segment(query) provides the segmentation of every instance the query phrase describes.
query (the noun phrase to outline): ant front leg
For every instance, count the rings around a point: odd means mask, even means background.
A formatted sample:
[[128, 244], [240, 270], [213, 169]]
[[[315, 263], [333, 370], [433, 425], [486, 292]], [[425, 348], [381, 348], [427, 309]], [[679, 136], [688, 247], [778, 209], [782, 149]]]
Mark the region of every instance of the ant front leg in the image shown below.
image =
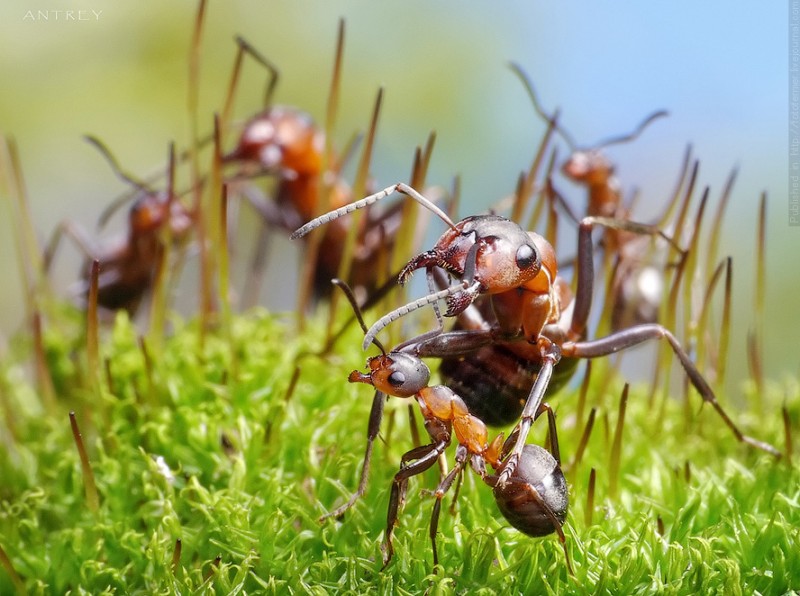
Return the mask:
[[[515, 430], [516, 436], [513, 447], [510, 452], [498, 479], [498, 486], [503, 487], [513, 475], [524, 449], [531, 426], [540, 413], [550, 407], [544, 408], [543, 399], [553, 373], [554, 367], [560, 361], [562, 350], [545, 338], [540, 338], [541, 351], [541, 367], [524, 406], [520, 421]], [[556, 452], [558, 452], [557, 441], [556, 439]]]
[[577, 279], [574, 310], [569, 331], [570, 337], [574, 340], [581, 338], [585, 331], [589, 316], [593, 294], [594, 280], [594, 249], [591, 235], [595, 225], [600, 225], [607, 228], [627, 231], [642, 235], [659, 235], [680, 252], [683, 253], [682, 249], [676, 244], [674, 240], [655, 226], [628, 221], [602, 217], [585, 217], [580, 221], [579, 228], [577, 266]]
[[360, 479], [358, 487], [356, 491], [347, 502], [334, 510], [320, 517], [318, 522], [322, 523], [329, 518], [339, 518], [356, 503], [357, 500], [364, 494], [368, 480], [372, 452], [375, 440], [378, 434], [386, 400], [386, 394], [380, 391], [376, 391], [373, 401], [368, 424], [367, 441]]
[[[441, 440], [435, 443], [415, 448], [407, 452], [401, 459], [401, 470], [394, 476], [387, 515], [387, 526], [382, 550], [383, 554], [383, 570], [387, 567], [393, 556], [394, 552], [392, 542], [394, 528], [397, 522], [399, 507], [404, 500], [409, 478], [424, 472], [433, 466], [449, 444], [449, 433], [446, 440]], [[414, 463], [407, 464], [410, 461]]]
[[719, 403], [713, 391], [681, 345], [671, 332], [659, 324], [642, 324], [610, 335], [604, 338], [590, 341], [566, 342], [560, 347], [564, 357], [587, 358], [594, 358], [608, 355], [637, 345], [652, 339], [666, 339], [673, 351], [680, 361], [690, 381], [702, 398], [714, 408], [739, 441], [764, 451], [776, 457], [781, 457], [781, 453], [771, 445], [743, 434]]

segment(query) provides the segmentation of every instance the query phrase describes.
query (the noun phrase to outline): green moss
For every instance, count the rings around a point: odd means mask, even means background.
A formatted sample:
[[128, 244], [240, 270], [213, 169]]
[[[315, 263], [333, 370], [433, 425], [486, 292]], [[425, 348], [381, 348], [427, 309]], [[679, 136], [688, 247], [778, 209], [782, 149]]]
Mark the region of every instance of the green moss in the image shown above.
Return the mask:
[[[411, 441], [404, 404], [394, 399], [376, 449], [368, 493], [342, 520], [319, 525], [318, 516], [342, 502], [358, 484], [372, 392], [366, 386], [346, 383], [347, 373], [365, 362], [356, 328], [327, 359], [297, 356], [315, 345], [322, 325], [312, 323], [305, 334], [261, 311], [233, 319], [230, 333], [206, 336], [202, 347], [197, 325], [179, 323], [160, 353], [145, 357], [133, 325], [121, 316], [102, 344], [108, 372], [99, 391], [89, 389], [80, 335], [48, 338], [48, 357], [57, 384], [58, 404], [48, 408], [24, 380], [21, 364], [9, 360], [2, 368], [3, 423], [0, 427], [0, 543], [29, 593], [290, 593], [595, 593], [779, 593], [800, 589], [800, 469], [740, 446], [710, 407], [698, 411], [699, 398], [690, 395], [693, 416], [687, 424], [682, 404], [668, 401], [663, 418], [648, 403], [645, 388], [631, 390], [623, 438], [618, 496], [608, 497], [611, 434], [617, 418], [617, 396], [600, 394], [600, 374], [594, 375], [589, 406], [598, 406], [600, 415], [582, 462], [567, 469], [572, 502], [565, 533], [576, 576], [569, 576], [557, 538], [530, 539], [507, 527], [488, 490], [473, 473], [467, 474], [453, 515], [443, 508], [439, 540], [441, 569], [432, 573], [428, 526], [433, 502], [420, 491], [436, 485], [436, 472], [413, 479], [396, 534], [396, 558], [383, 572], [380, 548], [391, 479]], [[782, 447], [781, 389], [763, 396], [758, 416], [734, 412], [759, 437]], [[66, 413], [74, 408], [87, 446], [101, 499], [98, 513], [87, 508], [80, 462]], [[569, 463], [585, 424], [575, 422], [576, 397], [567, 389], [550, 401], [558, 409], [562, 452]], [[598, 475], [593, 524], [585, 525], [588, 476], [593, 467]], [[16, 589], [9, 572], [0, 566], [0, 594]], [[287, 394], [297, 362], [301, 371], [294, 393]], [[792, 395], [790, 412], [796, 428], [798, 399]], [[179, 562], [172, 568], [177, 538], [182, 541]], [[536, 425], [533, 441], [543, 441], [543, 425]]]

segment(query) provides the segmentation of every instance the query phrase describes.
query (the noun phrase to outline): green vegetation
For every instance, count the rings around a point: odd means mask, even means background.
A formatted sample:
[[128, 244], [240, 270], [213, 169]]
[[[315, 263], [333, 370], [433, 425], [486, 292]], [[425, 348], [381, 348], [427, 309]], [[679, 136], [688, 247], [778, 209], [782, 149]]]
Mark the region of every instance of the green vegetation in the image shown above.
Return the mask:
[[[688, 423], [684, 406], [676, 400], [649, 406], [646, 387], [631, 390], [624, 424], [617, 495], [610, 496], [609, 462], [618, 413], [619, 382], [609, 382], [610, 394], [600, 389], [605, 373], [594, 370], [585, 411], [598, 407], [594, 430], [581, 462], [571, 466], [586, 420], [576, 423], [578, 392], [566, 390], [549, 401], [558, 409], [561, 446], [571, 490], [571, 510], [565, 530], [576, 576], [570, 577], [557, 538], [531, 539], [509, 528], [495, 507], [490, 490], [468, 472], [452, 515], [443, 507], [439, 539], [440, 569], [432, 570], [428, 527], [433, 501], [420, 490], [436, 486], [436, 472], [413, 479], [396, 534], [396, 558], [382, 572], [380, 547], [391, 478], [411, 442], [405, 406], [393, 397], [374, 459], [367, 496], [340, 521], [318, 524], [318, 516], [344, 500], [358, 483], [371, 395], [368, 387], [346, 383], [347, 372], [364, 364], [358, 328], [344, 337], [331, 357], [297, 356], [317, 346], [323, 321], [312, 321], [299, 337], [294, 324], [258, 310], [232, 319], [230, 333], [201, 336], [195, 323], [179, 323], [159, 354], [140, 341], [132, 324], [122, 315], [102, 342], [101, 356], [107, 364], [98, 386], [92, 384], [79, 323], [69, 317], [44, 340], [58, 400], [49, 406], [25, 380], [23, 361], [7, 357], [0, 370], [0, 547], [0, 593], [290, 593], [674, 593], [777, 594], [800, 588], [800, 467], [740, 446], [713, 411], [690, 394]], [[783, 449], [785, 442], [780, 405], [785, 398], [792, 429], [799, 420], [797, 387], [768, 387], [756, 411], [730, 410], [745, 429]], [[73, 409], [84, 437], [99, 496], [99, 507], [93, 512], [67, 413]], [[595, 505], [587, 524], [587, 485], [591, 467], [598, 471]], [[532, 440], [542, 442], [545, 424], [538, 423]], [[297, 363], [301, 373], [292, 392], [292, 379]]]

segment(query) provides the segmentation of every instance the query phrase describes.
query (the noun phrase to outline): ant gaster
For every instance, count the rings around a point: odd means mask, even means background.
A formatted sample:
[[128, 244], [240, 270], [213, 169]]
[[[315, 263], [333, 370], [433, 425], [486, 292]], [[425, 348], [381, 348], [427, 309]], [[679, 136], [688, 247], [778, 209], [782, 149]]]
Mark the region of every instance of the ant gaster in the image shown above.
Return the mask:
[[[387, 516], [387, 527], [382, 547], [384, 567], [389, 563], [394, 553], [392, 540], [400, 506], [404, 503], [409, 479], [431, 468], [449, 446], [454, 434], [458, 444], [455, 467], [442, 478], [434, 494], [436, 501], [430, 524], [434, 566], [438, 564], [436, 537], [442, 498], [468, 463], [494, 491], [495, 499], [502, 513], [514, 527], [531, 536], [542, 536], [557, 532], [563, 546], [565, 539], [562, 528], [568, 508], [567, 486], [560, 465], [555, 419], [549, 406], [543, 403], [539, 412], [547, 411], [550, 423], [551, 443], [554, 455], [539, 447], [528, 445], [520, 462], [507, 483], [498, 483], [498, 476], [487, 474], [486, 463], [496, 470], [503, 470], [511, 441], [504, 442], [502, 433], [488, 443], [488, 430], [481, 420], [470, 414], [464, 401], [445, 385], [429, 386], [430, 370], [419, 358], [410, 354], [394, 351], [387, 353], [378, 340], [372, 339], [382, 353], [368, 360], [368, 372], [352, 371], [347, 380], [372, 385], [376, 390], [368, 427], [367, 445], [358, 489], [346, 503], [320, 518], [339, 517], [353, 505], [365, 491], [374, 440], [377, 436], [387, 395], [404, 398], [413, 397], [418, 403], [431, 443], [413, 448], [402, 456], [400, 469], [393, 480]], [[346, 284], [334, 278], [333, 282], [345, 292], [364, 331], [366, 327], [352, 292]], [[568, 566], [571, 570], [568, 554], [564, 545]]]
[[[593, 358], [608, 355], [652, 339], [665, 339], [681, 363], [690, 381], [702, 398], [714, 408], [739, 441], [779, 457], [780, 453], [770, 445], [743, 434], [720, 405], [713, 391], [673, 334], [658, 323], [637, 325], [596, 340], [583, 341], [592, 299], [594, 276], [592, 230], [597, 225], [668, 237], [651, 226], [599, 217], [584, 217], [579, 224], [576, 291], [574, 297], [569, 294], [567, 285], [558, 278], [553, 249], [545, 239], [500, 216], [471, 216], [454, 225], [448, 218], [443, 219], [450, 227], [432, 249], [411, 260], [401, 276], [404, 280], [413, 270], [424, 267], [430, 272], [436, 267], [444, 269], [458, 279], [458, 283], [400, 308], [379, 319], [365, 335], [365, 347], [388, 324], [414, 310], [443, 299], [448, 303], [447, 316], [464, 312], [480, 296], [490, 300], [495, 321], [475, 328], [446, 332], [441, 329], [408, 341], [400, 350], [421, 357], [454, 357], [469, 354], [500, 341], [526, 342], [532, 348], [528, 356], [533, 367], [539, 367], [529, 392], [519, 406], [520, 418], [517, 439], [497, 482], [503, 486], [511, 478], [522, 454], [530, 428], [543, 400], [556, 366], [562, 358]], [[299, 229], [294, 236], [301, 235], [322, 224], [397, 191], [425, 204], [428, 200], [407, 185], [397, 184], [349, 206], [323, 216]], [[462, 396], [469, 408], [476, 401], [492, 401], [493, 394], [466, 395]]]

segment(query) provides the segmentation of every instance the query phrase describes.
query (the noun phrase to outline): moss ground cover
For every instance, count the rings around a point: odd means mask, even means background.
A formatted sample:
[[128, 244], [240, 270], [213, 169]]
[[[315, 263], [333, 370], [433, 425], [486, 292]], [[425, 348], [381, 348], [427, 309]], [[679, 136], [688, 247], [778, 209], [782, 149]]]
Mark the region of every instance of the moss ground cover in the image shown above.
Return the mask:
[[[376, 451], [369, 488], [363, 500], [341, 520], [320, 525], [317, 517], [343, 501], [358, 483], [371, 395], [368, 388], [345, 383], [348, 371], [364, 366], [357, 329], [343, 339], [332, 357], [297, 356], [314, 348], [322, 329], [319, 320], [298, 336], [294, 324], [259, 310], [233, 319], [230, 333], [201, 337], [194, 323], [179, 323], [159, 353], [153, 353], [124, 316], [100, 343], [105, 369], [98, 387], [87, 374], [83, 340], [68, 324], [47, 339], [48, 360], [56, 389], [56, 403], [48, 404], [26, 380], [21, 359], [6, 357], [1, 370], [2, 412], [0, 459], [0, 593], [361, 593], [780, 593], [800, 589], [800, 470], [795, 462], [781, 461], [739, 446], [714, 413], [691, 394], [688, 419], [679, 400], [649, 405], [646, 387], [634, 387], [628, 400], [616, 481], [612, 481], [610, 460], [618, 415], [619, 383], [601, 384], [604, 373], [593, 373], [583, 419], [578, 421], [578, 390], [566, 390], [549, 400], [558, 410], [561, 447], [571, 491], [571, 510], [565, 530], [576, 576], [569, 576], [556, 538], [529, 539], [506, 526], [488, 490], [473, 473], [467, 474], [453, 513], [443, 512], [439, 535], [440, 569], [432, 569], [428, 524], [433, 502], [422, 490], [435, 487], [436, 472], [413, 479], [396, 534], [396, 558], [383, 572], [380, 551], [389, 488], [401, 454], [411, 446], [408, 417], [401, 401], [393, 398]], [[768, 386], [758, 409], [734, 412], [751, 432], [783, 449], [786, 442], [780, 407], [785, 399], [790, 428], [798, 427], [797, 385]], [[92, 510], [67, 412], [72, 409], [80, 426], [97, 486], [99, 506]], [[590, 406], [597, 409], [593, 431], [580, 463], [574, 460]], [[596, 471], [594, 505], [587, 512], [590, 470]], [[539, 423], [533, 441], [545, 441]]]

